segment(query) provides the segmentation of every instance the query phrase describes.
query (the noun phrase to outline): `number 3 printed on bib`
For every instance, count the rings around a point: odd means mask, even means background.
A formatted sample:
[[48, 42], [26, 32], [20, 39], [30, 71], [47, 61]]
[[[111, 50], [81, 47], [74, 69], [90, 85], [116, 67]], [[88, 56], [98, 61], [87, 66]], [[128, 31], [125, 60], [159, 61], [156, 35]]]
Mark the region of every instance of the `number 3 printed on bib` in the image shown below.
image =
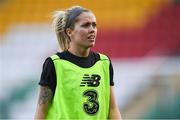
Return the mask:
[[88, 101], [84, 102], [83, 107], [84, 110], [87, 114], [92, 115], [96, 114], [98, 112], [99, 108], [98, 95], [96, 91], [94, 90], [88, 90], [84, 92], [83, 95], [83, 96], [87, 98], [87, 100]]

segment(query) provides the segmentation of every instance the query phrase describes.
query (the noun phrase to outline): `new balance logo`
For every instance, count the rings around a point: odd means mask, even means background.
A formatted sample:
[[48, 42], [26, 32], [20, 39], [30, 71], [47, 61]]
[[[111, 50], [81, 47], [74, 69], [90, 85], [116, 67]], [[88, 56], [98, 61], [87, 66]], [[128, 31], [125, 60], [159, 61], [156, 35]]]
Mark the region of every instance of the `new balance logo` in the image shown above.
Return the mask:
[[99, 76], [101, 75], [96, 74], [92, 74], [91, 76], [88, 74], [84, 74], [83, 78], [80, 85], [82, 87], [86, 85], [89, 87], [95, 87], [99, 86], [101, 77]]

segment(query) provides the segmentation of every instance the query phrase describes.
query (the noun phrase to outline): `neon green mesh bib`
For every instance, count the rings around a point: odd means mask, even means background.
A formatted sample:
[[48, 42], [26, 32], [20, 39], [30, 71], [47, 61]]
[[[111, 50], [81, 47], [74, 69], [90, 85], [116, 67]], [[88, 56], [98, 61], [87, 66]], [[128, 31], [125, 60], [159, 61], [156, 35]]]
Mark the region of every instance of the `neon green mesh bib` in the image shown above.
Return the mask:
[[110, 92], [110, 87], [109, 66], [109, 59], [104, 55], [100, 54], [100, 60], [95, 63], [92, 67], [88, 68], [83, 68], [76, 65], [66, 60], [61, 59], [56, 55], [50, 56], [53, 61], [55, 68], [57, 80], [57, 83], [55, 93], [53, 98], [52, 103], [49, 108], [48, 111], [46, 118], [49, 119], [107, 119], [108, 117], [109, 112]]

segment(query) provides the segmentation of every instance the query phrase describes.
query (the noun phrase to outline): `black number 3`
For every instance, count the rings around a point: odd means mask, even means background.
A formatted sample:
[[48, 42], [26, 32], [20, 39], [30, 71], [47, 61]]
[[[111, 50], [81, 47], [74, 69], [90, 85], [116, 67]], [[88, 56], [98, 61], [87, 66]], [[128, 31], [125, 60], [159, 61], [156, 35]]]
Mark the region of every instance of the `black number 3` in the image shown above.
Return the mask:
[[86, 113], [90, 115], [93, 115], [97, 113], [99, 109], [99, 105], [97, 92], [93, 90], [88, 90], [84, 92], [83, 95], [84, 97], [88, 97], [87, 101], [83, 104], [83, 108]]

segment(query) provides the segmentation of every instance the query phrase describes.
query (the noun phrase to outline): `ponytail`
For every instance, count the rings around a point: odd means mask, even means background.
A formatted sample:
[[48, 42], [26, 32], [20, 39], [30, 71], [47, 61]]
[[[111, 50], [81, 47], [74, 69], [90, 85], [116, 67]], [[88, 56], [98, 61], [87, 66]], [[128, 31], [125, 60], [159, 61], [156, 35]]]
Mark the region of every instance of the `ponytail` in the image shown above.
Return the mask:
[[65, 32], [66, 18], [66, 12], [64, 11], [56, 11], [53, 15], [53, 20], [54, 18], [53, 23], [53, 27], [55, 31], [57, 38], [58, 41], [61, 49], [64, 51], [68, 49], [69, 47], [69, 41], [70, 41], [68, 36], [67, 36]]

